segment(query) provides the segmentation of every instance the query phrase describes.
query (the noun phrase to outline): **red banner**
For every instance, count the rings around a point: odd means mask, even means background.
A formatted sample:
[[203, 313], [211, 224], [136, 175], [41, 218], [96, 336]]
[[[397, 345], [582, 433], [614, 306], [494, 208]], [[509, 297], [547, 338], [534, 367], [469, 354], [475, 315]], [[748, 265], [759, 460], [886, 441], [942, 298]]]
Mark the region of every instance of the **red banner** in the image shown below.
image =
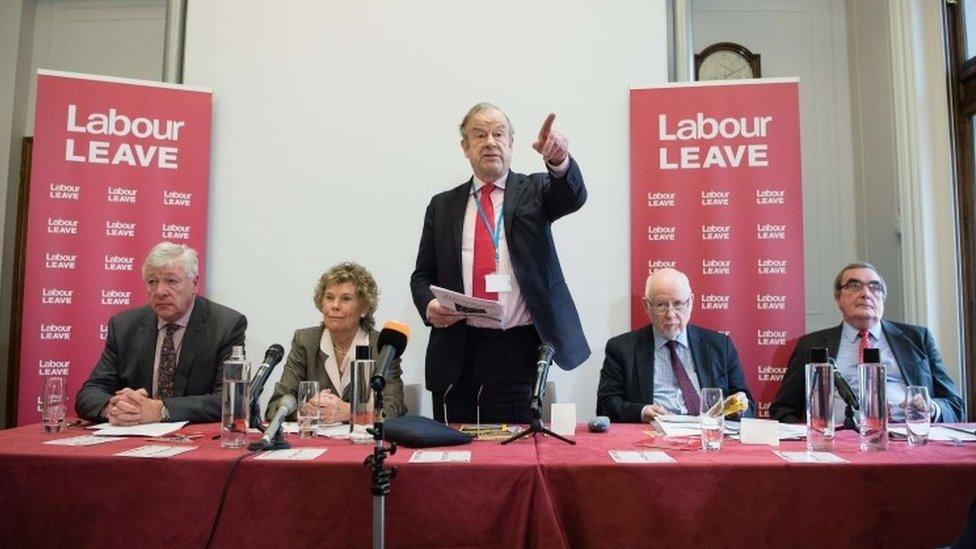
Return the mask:
[[122, 310], [145, 304], [147, 294], [141, 278], [141, 262], [151, 247], [162, 240], [188, 244], [197, 250], [202, 264], [205, 256], [212, 92], [173, 85], [39, 70], [30, 187], [20, 351], [18, 425], [40, 421], [39, 402], [45, 376], [66, 376], [68, 397], [72, 400], [98, 359], [104, 344], [109, 317]]
[[729, 335], [737, 347], [747, 381], [759, 405], [759, 416], [766, 418], [788, 362], [787, 342], [805, 333], [802, 207], [798, 83], [794, 80], [759, 80], [740, 83], [694, 83], [631, 91], [631, 195], [632, 325], [636, 327], [648, 324], [640, 302], [648, 273], [667, 266], [687, 273], [695, 296], [691, 322]]

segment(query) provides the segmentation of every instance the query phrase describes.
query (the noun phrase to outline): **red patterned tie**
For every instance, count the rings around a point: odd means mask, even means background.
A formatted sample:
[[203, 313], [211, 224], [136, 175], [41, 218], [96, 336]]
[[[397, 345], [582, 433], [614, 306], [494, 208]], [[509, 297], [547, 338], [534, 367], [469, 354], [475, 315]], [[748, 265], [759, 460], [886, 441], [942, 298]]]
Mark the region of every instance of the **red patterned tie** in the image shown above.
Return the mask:
[[871, 345], [868, 330], [863, 329], [859, 331], [859, 342], [858, 355], [860, 363], [863, 363], [864, 359], [864, 349], [872, 348]]
[[491, 194], [495, 187], [493, 183], [487, 183], [480, 190], [480, 198], [481, 210], [485, 215], [484, 219], [478, 211], [475, 227], [474, 254], [472, 285], [472, 297], [495, 300], [499, 297], [497, 292], [486, 292], [485, 276], [495, 271], [495, 254], [491, 234], [486, 226], [485, 217], [491, 225], [493, 231], [496, 227], [494, 211], [491, 199]]
[[171, 323], [164, 326], [166, 332], [160, 352], [160, 358], [158, 374], [157, 391], [158, 398], [166, 398], [175, 396], [175, 373], [177, 365], [177, 357], [173, 335], [176, 330], [180, 328], [179, 324]]
[[677, 342], [673, 340], [669, 340], [666, 344], [669, 350], [671, 366], [686, 405], [688, 415], [696, 416], [700, 414], [700, 399], [689, 377], [677, 352]]

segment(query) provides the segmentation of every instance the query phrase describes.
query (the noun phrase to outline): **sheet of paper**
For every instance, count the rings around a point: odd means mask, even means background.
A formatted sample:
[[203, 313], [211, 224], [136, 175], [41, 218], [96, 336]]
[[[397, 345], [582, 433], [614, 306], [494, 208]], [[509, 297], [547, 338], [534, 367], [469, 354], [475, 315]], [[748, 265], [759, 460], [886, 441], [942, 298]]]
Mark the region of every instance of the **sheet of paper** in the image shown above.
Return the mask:
[[130, 426], [110, 426], [98, 429], [93, 433], [97, 436], [136, 436], [157, 437], [166, 435], [177, 431], [187, 424], [187, 421], [179, 421], [181, 422], [152, 423]]
[[805, 440], [806, 438], [807, 429], [805, 424], [795, 424], [779, 423], [779, 436], [780, 440]]
[[793, 463], [846, 463], [848, 461], [830, 452], [820, 452], [816, 451], [812, 452], [800, 451], [774, 451], [774, 453], [786, 461]]
[[471, 451], [437, 451], [415, 450], [409, 461], [412, 463], [465, 463], [470, 462], [471, 456]]
[[609, 450], [610, 457], [617, 463], [670, 463], [676, 461], [663, 451], [647, 450]]
[[263, 452], [254, 459], [267, 460], [283, 460], [310, 461], [315, 459], [326, 452], [327, 448], [293, 448], [289, 449], [274, 450]]
[[105, 423], [93, 424], [89, 425], [85, 427], [85, 429], [92, 430], [98, 430], [104, 428], [109, 427], [112, 425], [108, 422], [103, 422]]
[[99, 436], [92, 434], [46, 441], [42, 444], [72, 446], [87, 446], [123, 440], [126, 438], [122, 437]]
[[469, 296], [440, 287], [432, 285], [430, 288], [435, 297], [442, 306], [462, 314], [467, 318], [476, 318], [487, 319], [497, 323], [497, 327], [503, 329], [508, 327], [502, 325], [502, 310], [499, 302]]
[[126, 451], [114, 454], [115, 456], [145, 458], [168, 458], [197, 448], [194, 446], [150, 445], [145, 445]]
[[760, 419], [752, 418], [742, 418], [740, 422], [740, 440], [742, 444], [779, 446], [780, 437], [779, 434], [779, 422], [775, 420]]
[[[951, 429], [945, 426], [939, 425], [931, 425], [927, 440], [936, 441], [943, 441], [952, 442], [956, 441], [967, 442], [976, 442], [976, 434], [972, 428], [964, 427], [960, 427], [956, 429]], [[889, 431], [903, 436], [907, 438], [906, 427], [902, 424], [889, 426]]]
[[552, 403], [551, 408], [551, 418], [550, 429], [557, 434], [564, 436], [574, 436], [577, 424], [576, 403]]
[[[332, 438], [348, 438], [349, 428], [348, 424], [341, 423], [319, 424], [317, 431], [318, 436], [326, 436]], [[286, 421], [281, 424], [284, 434], [298, 434], [299, 430], [297, 422], [291, 421]]]

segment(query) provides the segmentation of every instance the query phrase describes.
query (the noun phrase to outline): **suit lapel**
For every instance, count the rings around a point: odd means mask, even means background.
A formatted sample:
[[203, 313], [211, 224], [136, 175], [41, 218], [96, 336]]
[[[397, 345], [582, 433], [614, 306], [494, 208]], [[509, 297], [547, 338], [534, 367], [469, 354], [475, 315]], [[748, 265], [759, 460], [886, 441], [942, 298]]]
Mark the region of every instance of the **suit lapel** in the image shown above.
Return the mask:
[[641, 395], [648, 403], [653, 403], [654, 392], [653, 390], [654, 368], [654, 358], [655, 354], [653, 330], [651, 326], [647, 326], [639, 333], [633, 362], [636, 366], [637, 371], [638, 387]]
[[694, 368], [698, 378], [700, 388], [711, 387], [715, 385], [711, 375], [711, 358], [709, 349], [701, 342], [701, 335], [697, 328], [689, 324], [687, 330], [689, 347], [694, 365]]
[[468, 183], [459, 187], [451, 199], [449, 216], [450, 214], [452, 233], [451, 252], [455, 260], [455, 266], [458, 277], [457, 282], [460, 286], [454, 289], [463, 292], [462, 251], [462, 238], [463, 226], [467, 205], [473, 182], [473, 177]]
[[[827, 331], [824, 335], [821, 341], [821, 346], [826, 347], [829, 355], [832, 359], [836, 360], [838, 354], [842, 333], [842, 323], [831, 330]], [[801, 357], [801, 359], [807, 360], [810, 357]]]
[[175, 374], [174, 389], [176, 396], [184, 396], [194, 361], [194, 357], [203, 341], [205, 328], [209, 314], [208, 304], [203, 298], [196, 296], [194, 302], [194, 308], [182, 339], [177, 370]]
[[896, 365], [900, 370], [904, 378], [907, 385], [918, 385], [918, 372], [916, 356], [909, 339], [905, 337], [903, 331], [895, 325], [887, 321], [882, 320], [882, 331], [896, 361]]
[[152, 396], [153, 386], [153, 379], [156, 349], [158, 337], [157, 319], [151, 308], [147, 307], [147, 312], [141, 321], [135, 336], [138, 343], [141, 347], [137, 350], [135, 357], [137, 362], [133, 373], [132, 386], [145, 389]]
[[[518, 203], [522, 196], [526, 188], [525, 179], [510, 171], [507, 177], [503, 203], [504, 223], [504, 229], [507, 242], [512, 243], [511, 229], [514, 216]], [[509, 249], [511, 253], [511, 246], [509, 243]]]

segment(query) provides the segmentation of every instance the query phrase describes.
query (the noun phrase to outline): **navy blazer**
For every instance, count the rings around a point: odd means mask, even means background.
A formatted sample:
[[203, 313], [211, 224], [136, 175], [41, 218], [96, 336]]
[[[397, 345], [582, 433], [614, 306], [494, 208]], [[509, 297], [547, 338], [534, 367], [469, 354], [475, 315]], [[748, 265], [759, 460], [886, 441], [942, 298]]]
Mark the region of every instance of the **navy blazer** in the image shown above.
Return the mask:
[[[587, 195], [580, 169], [571, 157], [569, 168], [561, 179], [546, 173], [526, 175], [509, 172], [504, 195], [504, 228], [515, 276], [540, 339], [552, 344], [556, 350], [554, 361], [565, 370], [573, 369], [589, 358], [590, 350], [584, 336], [578, 312], [564, 278], [552, 236], [551, 225], [554, 221], [581, 208], [586, 200]], [[461, 253], [463, 221], [473, 181], [469, 180], [455, 188], [435, 195], [427, 207], [414, 271], [410, 282], [414, 303], [424, 323], [430, 325], [426, 317], [427, 304], [434, 298], [429, 286], [435, 285], [464, 294]], [[442, 391], [461, 377], [466, 339], [466, 323], [459, 322], [446, 328], [432, 328], [426, 354], [426, 384], [429, 391]]]
[[[642, 407], [654, 403], [654, 333], [651, 324], [642, 328], [616, 336], [607, 342], [604, 363], [601, 372], [597, 398], [597, 415], [607, 415], [613, 422], [642, 422]], [[700, 387], [720, 387], [726, 396], [741, 391], [747, 395], [749, 407], [741, 416], [746, 417], [755, 417], [756, 405], [745, 381], [737, 352], [730, 338], [724, 334], [689, 324], [687, 328], [688, 341]]]
[[[222, 364], [230, 355], [234, 345], [244, 345], [244, 336], [247, 324], [246, 318], [238, 312], [196, 295], [193, 310], [183, 337], [174, 382], [175, 396], [163, 399], [172, 421], [211, 422], [219, 421], [221, 412]], [[145, 306], [117, 313], [109, 321], [105, 347], [97, 364], [77, 395], [75, 407], [79, 417], [96, 422], [104, 421], [101, 412], [113, 394], [122, 388], [143, 389], [152, 394], [154, 361], [158, 336], [157, 317], [150, 307]]]
[[[929, 330], [924, 327], [882, 320], [882, 330], [905, 380], [906, 384], [926, 386], [932, 399], [940, 407], [942, 422], [964, 422], [963, 403], [953, 382], [946, 371], [939, 351]], [[811, 348], [826, 347], [831, 357], [835, 359], [839, 348], [842, 329], [841, 324], [835, 327], [807, 334], [798, 340], [791, 357], [780, 388], [770, 410], [772, 418], [789, 423], [805, 423], [805, 364], [809, 361]]]

